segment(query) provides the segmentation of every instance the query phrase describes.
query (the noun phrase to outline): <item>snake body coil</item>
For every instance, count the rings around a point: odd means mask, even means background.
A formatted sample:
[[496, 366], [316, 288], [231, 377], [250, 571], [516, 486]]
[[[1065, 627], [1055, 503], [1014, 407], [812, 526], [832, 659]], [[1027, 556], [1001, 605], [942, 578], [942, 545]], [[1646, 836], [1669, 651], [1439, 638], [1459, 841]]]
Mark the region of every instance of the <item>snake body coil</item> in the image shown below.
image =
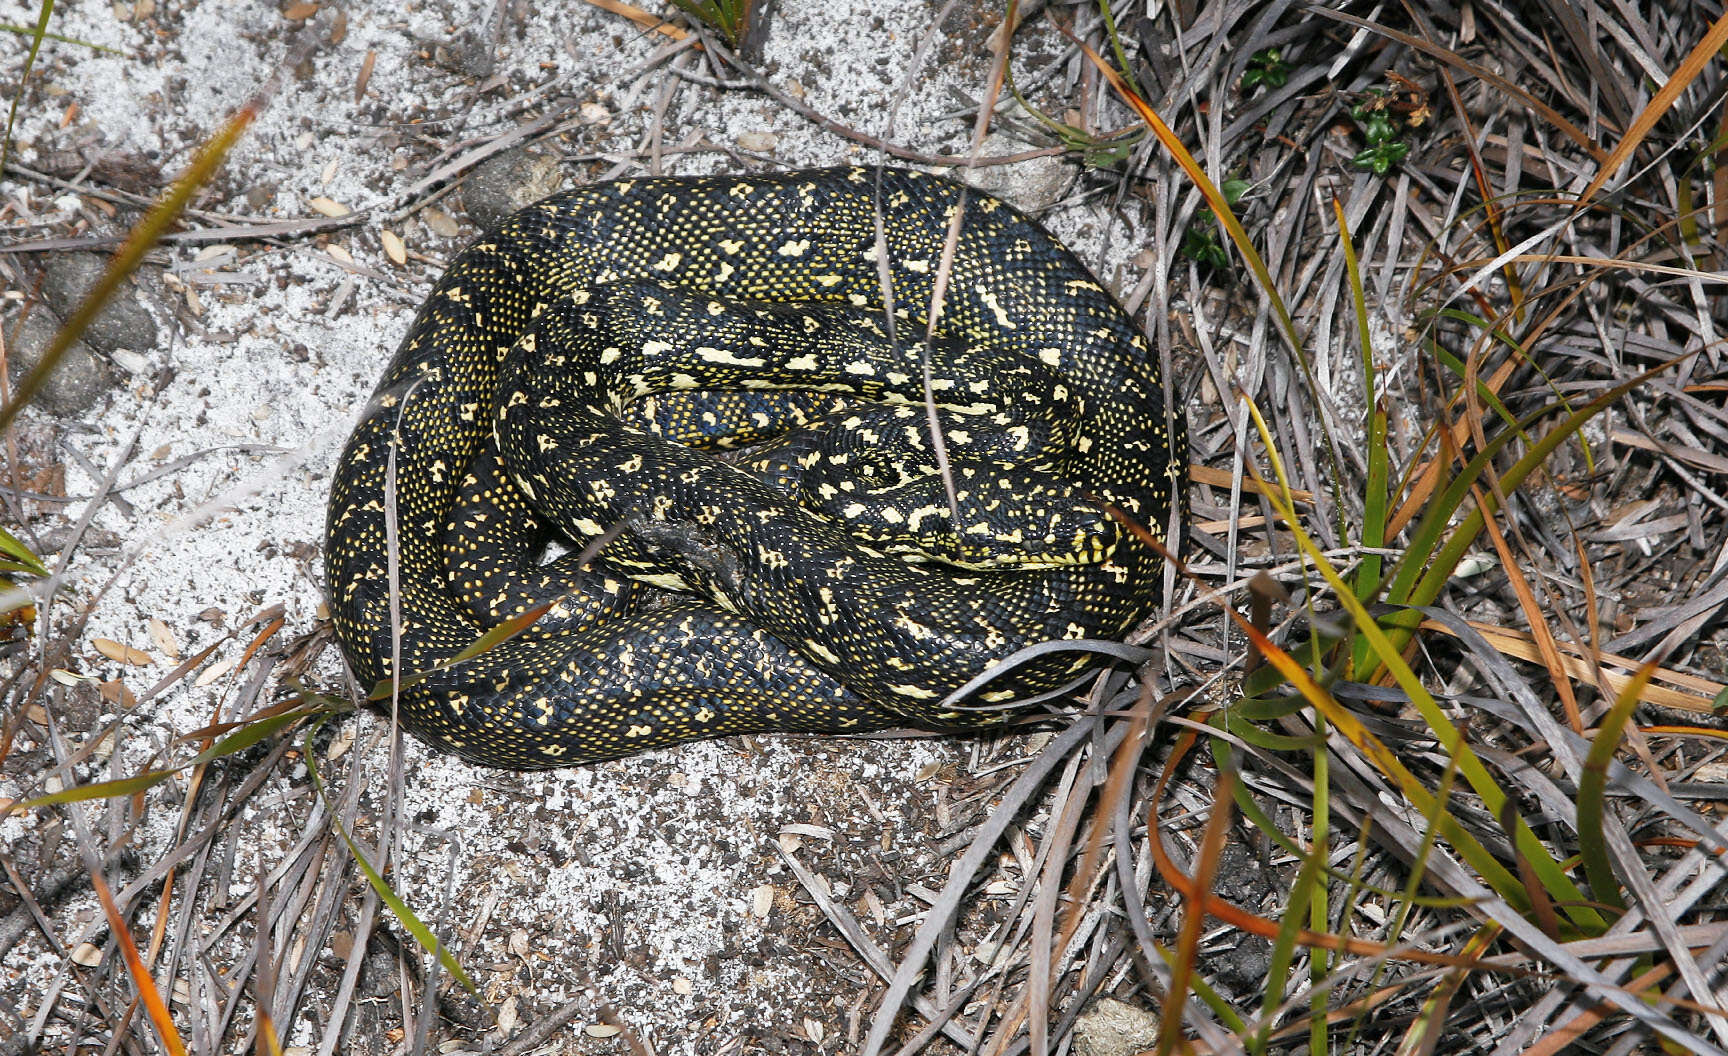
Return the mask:
[[[624, 180], [561, 193], [518, 213], [458, 256], [427, 299], [338, 462], [330, 500], [325, 562], [336, 630], [363, 685], [403, 672], [399, 710], [410, 731], [471, 761], [522, 769], [568, 765], [728, 732], [976, 725], [978, 713], [939, 710], [943, 697], [997, 660], [1039, 640], [1118, 637], [1151, 611], [1159, 558], [1099, 511], [1105, 502], [1157, 533], [1181, 510], [1182, 414], [1166, 400], [1155, 359], [1134, 323], [1064, 247], [1009, 205], [945, 179], [901, 170], [831, 169], [766, 176]], [[1086, 662], [1061, 653], [1011, 671], [980, 696], [998, 702], [1063, 682]], [[614, 524], [624, 528], [586, 572], [572, 559], [537, 565], [538, 537], [555, 526], [580, 545]], [[468, 659], [457, 659], [490, 625], [544, 601], [554, 610], [529, 631]], [[923, 344], [955, 208], [964, 208], [935, 334]], [[704, 449], [756, 445], [730, 461]], [[929, 451], [932, 421], [940, 427], [942, 452]]]

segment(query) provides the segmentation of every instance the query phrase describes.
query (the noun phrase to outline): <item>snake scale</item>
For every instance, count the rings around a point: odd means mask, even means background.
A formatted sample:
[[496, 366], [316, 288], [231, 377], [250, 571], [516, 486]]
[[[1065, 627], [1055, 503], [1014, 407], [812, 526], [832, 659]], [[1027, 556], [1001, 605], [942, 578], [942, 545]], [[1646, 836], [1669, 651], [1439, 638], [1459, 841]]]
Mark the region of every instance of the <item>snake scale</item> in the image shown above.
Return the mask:
[[[947, 179], [905, 170], [843, 168], [764, 175], [622, 180], [563, 192], [518, 212], [457, 256], [425, 301], [335, 467], [328, 517], [325, 566], [335, 628], [355, 675], [367, 686], [403, 671], [397, 707], [406, 728], [475, 763], [522, 769], [564, 766], [727, 733], [965, 727], [1000, 719], [1001, 712], [944, 709], [948, 693], [1021, 647], [1044, 640], [1118, 637], [1152, 611], [1160, 559], [1101, 510], [1105, 502], [1157, 534], [1182, 513], [1183, 412], [1166, 398], [1155, 357], [1134, 322], [1066, 249], [1013, 207]], [[996, 704], [1065, 682], [1088, 662], [1059, 652], [1006, 673], [979, 695]], [[547, 602], [552, 610], [525, 632], [463, 659], [486, 627]], [[577, 554], [542, 562], [543, 539], [560, 532], [575, 549], [613, 525], [622, 529], [585, 567]], [[962, 212], [937, 327], [929, 327], [930, 306], [954, 211]]]

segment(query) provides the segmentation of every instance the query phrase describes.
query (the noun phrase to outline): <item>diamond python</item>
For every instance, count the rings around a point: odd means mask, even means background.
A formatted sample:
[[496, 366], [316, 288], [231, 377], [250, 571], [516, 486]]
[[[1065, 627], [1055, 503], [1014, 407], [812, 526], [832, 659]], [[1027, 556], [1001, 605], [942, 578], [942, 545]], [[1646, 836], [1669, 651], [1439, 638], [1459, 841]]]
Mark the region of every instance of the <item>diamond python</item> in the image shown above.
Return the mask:
[[[397, 702], [403, 724], [423, 739], [476, 763], [523, 769], [564, 766], [723, 733], [977, 726], [1001, 713], [941, 710], [944, 696], [1003, 657], [1039, 640], [1118, 637], [1152, 611], [1159, 558], [1098, 510], [1103, 501], [1157, 533], [1182, 512], [1183, 412], [1165, 397], [1156, 359], [1135, 323], [1062, 245], [1008, 204], [944, 178], [908, 171], [843, 168], [753, 176], [622, 180], [561, 193], [520, 211], [459, 255], [428, 296], [335, 467], [328, 516], [325, 567], [335, 629], [363, 686], [405, 671]], [[1087, 661], [1057, 653], [997, 679], [979, 697], [996, 703], [1067, 681]], [[555, 526], [581, 544], [611, 524], [624, 527], [586, 571], [572, 554], [542, 566], [536, 555]], [[462, 661], [457, 658], [489, 626], [545, 600], [553, 610], [526, 632]], [[965, 203], [935, 341], [922, 345], [951, 217]], [[635, 313], [663, 316], [671, 330], [603, 331], [598, 322]], [[925, 448], [932, 414], [942, 424], [947, 476]], [[867, 488], [847, 479], [854, 459], [879, 479]], [[759, 445], [740, 459], [709, 451], [730, 443]], [[700, 329], [708, 314], [730, 335], [710, 342]], [[899, 492], [917, 505], [910, 511], [883, 499]]]

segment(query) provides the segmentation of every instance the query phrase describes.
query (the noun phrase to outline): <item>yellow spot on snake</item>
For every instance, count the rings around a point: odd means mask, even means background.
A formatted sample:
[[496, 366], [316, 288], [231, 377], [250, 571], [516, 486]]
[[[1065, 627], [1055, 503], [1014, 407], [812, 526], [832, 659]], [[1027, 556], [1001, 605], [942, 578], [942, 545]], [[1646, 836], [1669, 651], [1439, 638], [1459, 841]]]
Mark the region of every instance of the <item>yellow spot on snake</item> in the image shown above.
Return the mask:
[[936, 698], [939, 694], [934, 691], [920, 686], [909, 684], [895, 685], [891, 684], [884, 687], [890, 691], [898, 695], [915, 699], [924, 700]]
[[694, 349], [696, 356], [705, 362], [747, 367], [762, 367], [766, 364], [765, 360], [759, 357], [740, 357], [732, 351], [713, 347], [704, 346]]

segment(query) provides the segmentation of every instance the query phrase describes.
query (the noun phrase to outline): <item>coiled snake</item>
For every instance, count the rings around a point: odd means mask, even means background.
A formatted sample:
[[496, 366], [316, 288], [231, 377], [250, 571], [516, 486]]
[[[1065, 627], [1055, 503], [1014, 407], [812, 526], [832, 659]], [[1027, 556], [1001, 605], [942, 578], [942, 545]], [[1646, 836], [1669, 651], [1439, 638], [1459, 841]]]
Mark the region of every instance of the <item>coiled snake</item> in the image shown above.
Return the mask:
[[[1181, 510], [1182, 413], [1165, 398], [1155, 358], [1135, 324], [1063, 246], [1007, 204], [943, 178], [902, 170], [838, 169], [743, 177], [641, 179], [598, 184], [553, 196], [516, 214], [458, 256], [428, 297], [336, 465], [327, 526], [326, 571], [336, 629], [355, 674], [367, 685], [401, 670], [400, 716], [418, 736], [474, 762], [523, 769], [569, 765], [701, 737], [773, 730], [842, 731], [899, 725], [970, 726], [993, 714], [940, 709], [944, 696], [1016, 649], [1046, 639], [1118, 637], [1151, 611], [1159, 558], [1101, 510], [1104, 502], [1157, 533]], [[1087, 661], [1059, 653], [1009, 672], [980, 695], [998, 702], [1061, 683]], [[541, 540], [556, 526], [576, 547], [614, 524], [623, 528], [585, 571], [573, 555], [540, 565]], [[528, 631], [462, 660], [484, 628], [545, 600], [554, 608]], [[932, 297], [955, 207], [965, 203], [934, 339], [924, 345]], [[749, 447], [731, 459], [711, 449]]]

